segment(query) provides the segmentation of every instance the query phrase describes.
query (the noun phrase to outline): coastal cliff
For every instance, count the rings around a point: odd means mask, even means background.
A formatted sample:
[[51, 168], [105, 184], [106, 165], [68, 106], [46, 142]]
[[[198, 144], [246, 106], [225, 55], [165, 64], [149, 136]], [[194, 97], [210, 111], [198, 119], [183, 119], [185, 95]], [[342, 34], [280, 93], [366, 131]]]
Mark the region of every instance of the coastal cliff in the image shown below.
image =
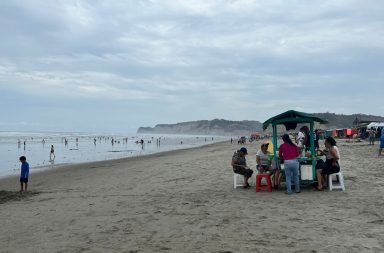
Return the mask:
[[197, 121], [185, 122], [174, 124], [159, 124], [154, 127], [140, 127], [137, 131], [137, 133], [169, 134], [184, 134], [207, 135], [219, 135], [223, 136], [228, 135], [247, 135], [251, 132], [262, 131], [262, 123], [258, 121], [231, 121], [220, 119], [215, 119], [213, 120], [203, 120]]
[[[247, 120], [241, 121], [232, 121], [221, 119], [216, 119], [212, 120], [205, 120], [185, 122], [173, 124], [159, 124], [154, 127], [140, 127], [137, 131], [137, 133], [154, 134], [180, 134], [203, 135], [219, 135], [223, 136], [238, 135], [248, 135], [253, 132], [262, 132], [262, 123], [258, 121]], [[384, 122], [384, 117], [371, 115], [359, 114], [346, 115], [330, 113], [314, 113], [313, 115], [327, 120], [330, 123], [326, 125], [315, 125], [316, 128], [330, 129], [343, 128], [350, 128], [364, 122], [375, 121], [380, 121]], [[284, 132], [284, 129], [280, 130]]]

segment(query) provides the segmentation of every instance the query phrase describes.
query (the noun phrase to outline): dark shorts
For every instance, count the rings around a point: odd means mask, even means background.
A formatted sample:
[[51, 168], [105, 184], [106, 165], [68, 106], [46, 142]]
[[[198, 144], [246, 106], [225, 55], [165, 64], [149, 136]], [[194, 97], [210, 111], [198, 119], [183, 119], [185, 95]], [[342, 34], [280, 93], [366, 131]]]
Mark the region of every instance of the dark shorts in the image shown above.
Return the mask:
[[28, 183], [28, 178], [20, 178], [20, 182]]
[[274, 171], [271, 166], [267, 165], [258, 165], [256, 166], [257, 170], [261, 173], [265, 173], [263, 172], [268, 171], [273, 172]]
[[242, 167], [237, 167], [233, 169], [234, 173], [241, 174], [239, 175], [244, 175], [244, 176], [249, 178], [250, 177], [252, 176], [253, 172], [254, 171], [250, 169], [246, 169]]
[[326, 175], [328, 175], [339, 172], [340, 170], [340, 169], [339, 165], [335, 166], [332, 165], [332, 161], [331, 160], [327, 160], [324, 164], [321, 174]]

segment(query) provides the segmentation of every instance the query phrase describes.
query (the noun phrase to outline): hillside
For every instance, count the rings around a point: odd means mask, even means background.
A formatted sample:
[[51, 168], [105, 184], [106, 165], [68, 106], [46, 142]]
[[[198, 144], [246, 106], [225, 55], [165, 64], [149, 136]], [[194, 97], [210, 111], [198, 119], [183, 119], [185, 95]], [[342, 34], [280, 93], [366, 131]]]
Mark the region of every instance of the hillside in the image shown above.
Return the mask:
[[[205, 135], [248, 135], [252, 132], [262, 132], [262, 123], [258, 121], [247, 120], [241, 121], [232, 121], [221, 119], [215, 119], [213, 120], [205, 120], [185, 122], [173, 124], [159, 124], [154, 127], [140, 127], [137, 131], [137, 133], [156, 134], [182, 134]], [[329, 124], [325, 125], [315, 125], [316, 128], [330, 129], [341, 128], [346, 128], [353, 127], [357, 122], [384, 121], [384, 117], [371, 115], [359, 114], [346, 115], [330, 113], [314, 113], [315, 116], [328, 120]], [[266, 131], [270, 133], [270, 130]]]
[[262, 131], [262, 123], [258, 121], [230, 121], [222, 119], [215, 119], [210, 121], [208, 120], [204, 120], [188, 122], [184, 122], [175, 124], [157, 124], [154, 128], [148, 127], [140, 127], [137, 132], [138, 133], [170, 134], [185, 134], [208, 135], [238, 135], [247, 134], [247, 135], [251, 132], [258, 131]]
[[[329, 124], [326, 125], [326, 128], [332, 129], [337, 128], [345, 128], [354, 127], [355, 123], [364, 122], [370, 122], [375, 121], [384, 122], [384, 117], [371, 115], [359, 114], [346, 115], [342, 114], [326, 113], [314, 113], [315, 116], [328, 120]], [[360, 122], [356, 122], [356, 120], [358, 121]]]

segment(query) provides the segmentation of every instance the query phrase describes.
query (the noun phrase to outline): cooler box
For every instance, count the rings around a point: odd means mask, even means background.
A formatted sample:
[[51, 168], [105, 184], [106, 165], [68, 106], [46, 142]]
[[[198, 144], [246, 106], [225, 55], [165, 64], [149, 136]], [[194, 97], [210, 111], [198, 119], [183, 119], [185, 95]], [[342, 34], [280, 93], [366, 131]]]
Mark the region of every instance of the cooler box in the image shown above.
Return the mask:
[[303, 167], [303, 164], [300, 168], [301, 172], [300, 170], [301, 180], [311, 180], [313, 179], [312, 170], [312, 165], [308, 166], [309, 165], [304, 165]]

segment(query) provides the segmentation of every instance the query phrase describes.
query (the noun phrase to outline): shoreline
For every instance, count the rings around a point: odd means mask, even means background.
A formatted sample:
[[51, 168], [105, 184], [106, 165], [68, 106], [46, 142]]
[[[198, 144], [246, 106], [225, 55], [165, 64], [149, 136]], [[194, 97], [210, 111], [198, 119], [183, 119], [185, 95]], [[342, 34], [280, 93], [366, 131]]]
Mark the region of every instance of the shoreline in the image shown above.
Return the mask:
[[[104, 160], [84, 162], [72, 163], [66, 163], [56, 164], [51, 168], [52, 165], [33, 167], [32, 166], [33, 170], [30, 169], [30, 176], [43, 176], [39, 174], [48, 173], [52, 171], [60, 170], [65, 169], [75, 169], [72, 167], [82, 168], [88, 165], [91, 166], [96, 166], [104, 164], [102, 163], [117, 162], [127, 162], [130, 160], [138, 159], [160, 155], [163, 156], [174, 153], [178, 151], [184, 151], [192, 149], [198, 149], [203, 147], [222, 143], [226, 143], [228, 141], [218, 141], [220, 142], [209, 143], [197, 146], [170, 150], [166, 150], [158, 152], [142, 154], [121, 158], [115, 158]], [[0, 176], [0, 185], [6, 181], [10, 180], [19, 179], [19, 169], [16, 175], [8, 175]]]
[[[252, 169], [255, 165], [255, 158], [260, 142], [242, 145], [221, 142], [198, 147], [152, 154], [144, 156], [82, 164], [31, 175], [28, 194], [17, 194], [19, 184], [17, 179], [0, 180], [0, 194], [9, 194], [7, 202], [0, 204], [0, 225], [5, 233], [0, 234], [0, 248], [10, 252], [180, 252], [294, 252], [384, 252], [383, 203], [384, 186], [381, 179], [384, 157], [377, 158], [377, 146], [355, 145], [339, 141], [346, 191], [319, 192], [303, 187], [301, 194], [285, 195], [283, 189], [256, 193], [254, 189], [233, 188], [233, 174], [230, 163], [233, 152], [243, 145], [248, 149], [247, 161]], [[369, 173], [365, 173], [365, 168], [369, 169]]]
[[[29, 156], [27, 156], [27, 160], [30, 164], [31, 172], [35, 174], [36, 173], [53, 169], [55, 169], [58, 167], [75, 166], [79, 164], [86, 163], [100, 162], [131, 158], [134, 157], [139, 157], [171, 151], [187, 149], [192, 148], [196, 148], [212, 144], [219, 142], [224, 142], [228, 140], [221, 140], [213, 142], [205, 143], [200, 143], [188, 144], [184, 147], [177, 146], [169, 147], [163, 149], [144, 151], [131, 150], [131, 153], [124, 157], [115, 157], [111, 156], [111, 158], [98, 159], [87, 161], [76, 161], [66, 162], [61, 161], [53, 164], [49, 161], [44, 165], [38, 165], [34, 166], [34, 164], [30, 162]], [[6, 172], [2, 172], [0, 175], [0, 180], [4, 178], [17, 176], [19, 172], [19, 163], [17, 167]], [[121, 151], [107, 151], [107, 153], [121, 153]], [[132, 152], [138, 152], [133, 154]]]
[[70, 164], [117, 159], [160, 152], [188, 147], [194, 147], [214, 142], [228, 140], [223, 136], [217, 136], [208, 138], [204, 136], [170, 135], [164, 135], [160, 136], [152, 135], [117, 136], [83, 135], [76, 133], [70, 133], [67, 135], [64, 133], [56, 133], [53, 135], [49, 133], [26, 133], [30, 136], [26, 136], [20, 133], [13, 133], [7, 132], [2, 135], [0, 146], [0, 176], [15, 175], [20, 168], [18, 157], [25, 155], [32, 168], [41, 168], [43, 169], [51, 167], [50, 153], [53, 145], [56, 158], [53, 165]]

